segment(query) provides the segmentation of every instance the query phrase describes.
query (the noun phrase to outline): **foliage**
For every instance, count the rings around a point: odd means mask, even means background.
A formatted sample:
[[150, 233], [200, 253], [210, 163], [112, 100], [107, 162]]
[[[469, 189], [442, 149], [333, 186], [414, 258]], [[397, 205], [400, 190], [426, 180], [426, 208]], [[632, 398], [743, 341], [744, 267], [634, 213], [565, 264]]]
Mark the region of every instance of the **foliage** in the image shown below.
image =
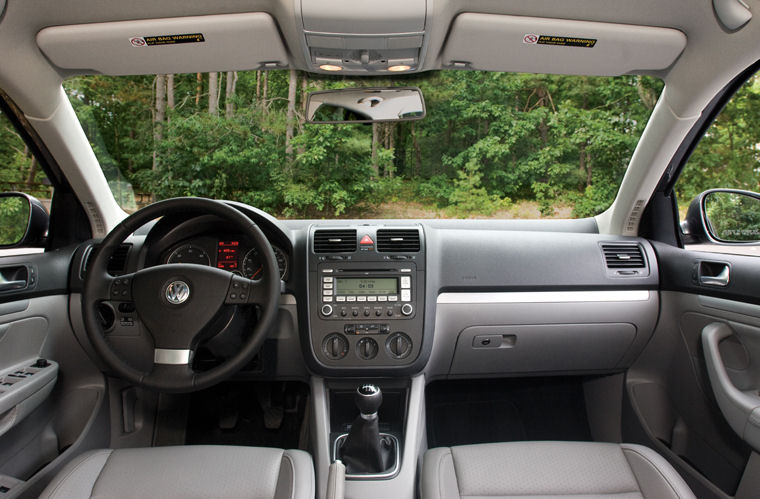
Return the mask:
[[25, 236], [30, 215], [30, 210], [29, 203], [23, 198], [18, 196], [0, 198], [0, 245], [12, 245], [18, 243]]

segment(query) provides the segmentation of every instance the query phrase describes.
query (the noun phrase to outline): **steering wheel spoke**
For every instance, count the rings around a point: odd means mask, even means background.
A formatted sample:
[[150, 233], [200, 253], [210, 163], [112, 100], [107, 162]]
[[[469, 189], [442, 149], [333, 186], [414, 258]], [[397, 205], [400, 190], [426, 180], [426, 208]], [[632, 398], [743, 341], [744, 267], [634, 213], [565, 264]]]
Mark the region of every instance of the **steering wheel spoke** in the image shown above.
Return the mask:
[[189, 365], [192, 363], [194, 352], [190, 349], [172, 349], [154, 348], [154, 365]]

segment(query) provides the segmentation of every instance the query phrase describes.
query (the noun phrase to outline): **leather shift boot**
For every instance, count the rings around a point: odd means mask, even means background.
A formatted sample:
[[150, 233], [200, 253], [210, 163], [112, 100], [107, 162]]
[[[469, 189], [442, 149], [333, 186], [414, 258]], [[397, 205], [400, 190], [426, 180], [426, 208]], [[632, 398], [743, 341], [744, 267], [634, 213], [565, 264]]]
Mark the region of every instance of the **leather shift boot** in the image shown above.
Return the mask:
[[380, 436], [379, 432], [378, 417], [367, 420], [360, 416], [355, 420], [347, 437], [339, 450], [340, 458], [345, 465], [347, 474], [356, 474], [381, 473], [388, 470], [393, 464], [394, 442], [389, 438]]

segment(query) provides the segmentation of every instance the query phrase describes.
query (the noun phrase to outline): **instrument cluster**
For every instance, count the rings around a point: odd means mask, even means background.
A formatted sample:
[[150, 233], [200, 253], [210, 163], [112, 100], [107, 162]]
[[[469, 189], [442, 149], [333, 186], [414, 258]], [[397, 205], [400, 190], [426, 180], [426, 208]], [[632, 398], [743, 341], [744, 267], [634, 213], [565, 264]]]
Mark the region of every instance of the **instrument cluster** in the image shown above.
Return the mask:
[[[164, 263], [185, 263], [211, 266], [229, 271], [253, 280], [260, 280], [264, 274], [264, 269], [259, 249], [252, 244], [238, 237], [224, 235], [223, 237], [204, 236], [184, 241], [168, 249], [160, 260]], [[280, 279], [287, 280], [289, 264], [288, 255], [278, 246], [272, 245], [279, 269]]]

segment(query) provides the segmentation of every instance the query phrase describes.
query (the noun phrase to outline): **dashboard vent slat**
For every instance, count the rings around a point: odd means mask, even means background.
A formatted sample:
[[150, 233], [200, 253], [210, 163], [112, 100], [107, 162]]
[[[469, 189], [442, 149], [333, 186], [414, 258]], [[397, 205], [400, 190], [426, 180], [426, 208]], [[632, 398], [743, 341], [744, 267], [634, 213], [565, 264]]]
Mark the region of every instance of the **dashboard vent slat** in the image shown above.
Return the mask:
[[377, 248], [378, 252], [420, 252], [420, 234], [418, 229], [379, 229], [376, 236], [377, 242]]
[[[119, 273], [125, 271], [130, 250], [132, 245], [130, 244], [121, 244], [114, 252], [109, 261], [107, 269], [109, 273]], [[87, 251], [84, 264], [82, 265], [81, 275], [84, 276], [86, 272], [94, 253], [98, 246], [91, 246]]]
[[644, 268], [646, 265], [642, 249], [640, 245], [635, 243], [629, 244], [602, 244], [602, 248], [606, 265], [610, 269]]
[[357, 231], [354, 229], [319, 229], [314, 232], [313, 248], [315, 253], [343, 253], [356, 251], [357, 243]]

